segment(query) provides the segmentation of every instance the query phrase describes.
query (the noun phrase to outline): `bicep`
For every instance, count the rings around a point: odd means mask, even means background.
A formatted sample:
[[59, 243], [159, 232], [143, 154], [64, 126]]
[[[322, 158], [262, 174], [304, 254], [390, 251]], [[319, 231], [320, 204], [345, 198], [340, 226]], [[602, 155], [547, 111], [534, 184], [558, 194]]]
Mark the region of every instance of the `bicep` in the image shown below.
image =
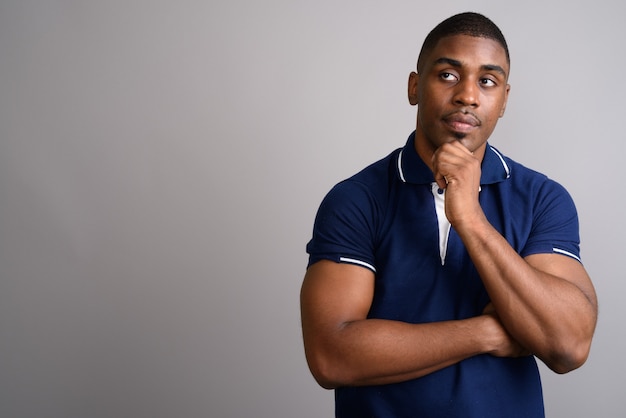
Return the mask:
[[374, 292], [374, 274], [371, 270], [355, 265], [335, 262], [327, 260], [321, 260], [312, 265], [308, 269], [303, 282], [301, 292], [301, 310], [303, 330], [306, 344], [316, 337], [323, 337], [339, 329], [348, 322], [366, 319], [371, 305]]
[[597, 309], [597, 303], [596, 294], [591, 280], [584, 267], [578, 260], [564, 255], [551, 253], [543, 253], [526, 256], [525, 259], [532, 267], [542, 272], [559, 278], [568, 282], [578, 288], [594, 308]]

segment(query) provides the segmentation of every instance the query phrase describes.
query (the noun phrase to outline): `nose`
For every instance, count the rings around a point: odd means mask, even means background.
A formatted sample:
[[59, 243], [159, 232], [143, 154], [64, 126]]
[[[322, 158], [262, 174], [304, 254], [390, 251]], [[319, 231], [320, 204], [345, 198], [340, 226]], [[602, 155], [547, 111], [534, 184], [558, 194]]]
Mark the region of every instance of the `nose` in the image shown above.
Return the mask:
[[468, 106], [475, 107], [479, 106], [479, 96], [478, 85], [472, 81], [468, 79], [461, 81], [457, 84], [456, 89], [453, 100], [455, 104], [463, 106]]

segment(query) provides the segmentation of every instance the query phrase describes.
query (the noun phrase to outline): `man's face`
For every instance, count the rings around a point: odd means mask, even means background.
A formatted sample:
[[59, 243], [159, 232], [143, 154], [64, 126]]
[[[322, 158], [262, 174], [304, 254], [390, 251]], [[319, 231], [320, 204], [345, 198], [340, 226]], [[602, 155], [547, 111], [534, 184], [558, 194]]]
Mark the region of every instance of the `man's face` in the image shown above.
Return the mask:
[[497, 121], [504, 113], [510, 86], [507, 83], [509, 67], [503, 47], [497, 42], [491, 39], [461, 35], [456, 35], [441, 39], [424, 61], [420, 74], [412, 73], [409, 82], [409, 100], [413, 105], [418, 104], [416, 139], [416, 146], [422, 158], [427, 157], [442, 144], [457, 140], [470, 150], [482, 158], [486, 142], [496, 126]]

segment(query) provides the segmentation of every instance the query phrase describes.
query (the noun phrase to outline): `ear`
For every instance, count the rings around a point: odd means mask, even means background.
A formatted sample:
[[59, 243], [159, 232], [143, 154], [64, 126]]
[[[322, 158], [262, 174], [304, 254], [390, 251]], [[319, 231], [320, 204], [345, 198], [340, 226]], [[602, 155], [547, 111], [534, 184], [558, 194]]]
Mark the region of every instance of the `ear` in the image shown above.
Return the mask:
[[408, 98], [410, 105], [414, 106], [418, 104], [418, 96], [417, 92], [418, 88], [419, 76], [416, 72], [411, 72], [409, 76], [408, 83]]
[[507, 103], [508, 101], [508, 97], [510, 89], [510, 85], [508, 84], [507, 84], [505, 92], [505, 97], [504, 102], [499, 116], [501, 119], [504, 115], [506, 108]]

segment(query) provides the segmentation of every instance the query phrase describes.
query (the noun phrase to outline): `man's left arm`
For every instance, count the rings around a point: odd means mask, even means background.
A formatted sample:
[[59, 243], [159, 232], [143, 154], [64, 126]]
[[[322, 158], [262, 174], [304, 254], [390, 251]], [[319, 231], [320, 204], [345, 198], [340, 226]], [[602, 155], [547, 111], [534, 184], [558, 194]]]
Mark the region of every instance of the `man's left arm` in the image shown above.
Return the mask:
[[501, 321], [507, 330], [519, 343], [537, 356], [549, 367], [557, 373], [565, 373], [580, 367], [587, 359], [596, 322], [597, 310], [597, 300], [591, 280], [580, 262], [568, 256], [557, 254], [534, 254], [522, 259], [501, 235], [488, 223], [465, 233], [463, 239]]
[[478, 192], [480, 177], [480, 161], [459, 142], [441, 146], [433, 157], [435, 179], [446, 188], [446, 215], [466, 246], [489, 295], [498, 316], [509, 333], [521, 344], [557, 373], [565, 373], [581, 366], [587, 359], [597, 319], [597, 299], [591, 280], [580, 261], [557, 253], [535, 254], [522, 258], [488, 221], [478, 201]]

